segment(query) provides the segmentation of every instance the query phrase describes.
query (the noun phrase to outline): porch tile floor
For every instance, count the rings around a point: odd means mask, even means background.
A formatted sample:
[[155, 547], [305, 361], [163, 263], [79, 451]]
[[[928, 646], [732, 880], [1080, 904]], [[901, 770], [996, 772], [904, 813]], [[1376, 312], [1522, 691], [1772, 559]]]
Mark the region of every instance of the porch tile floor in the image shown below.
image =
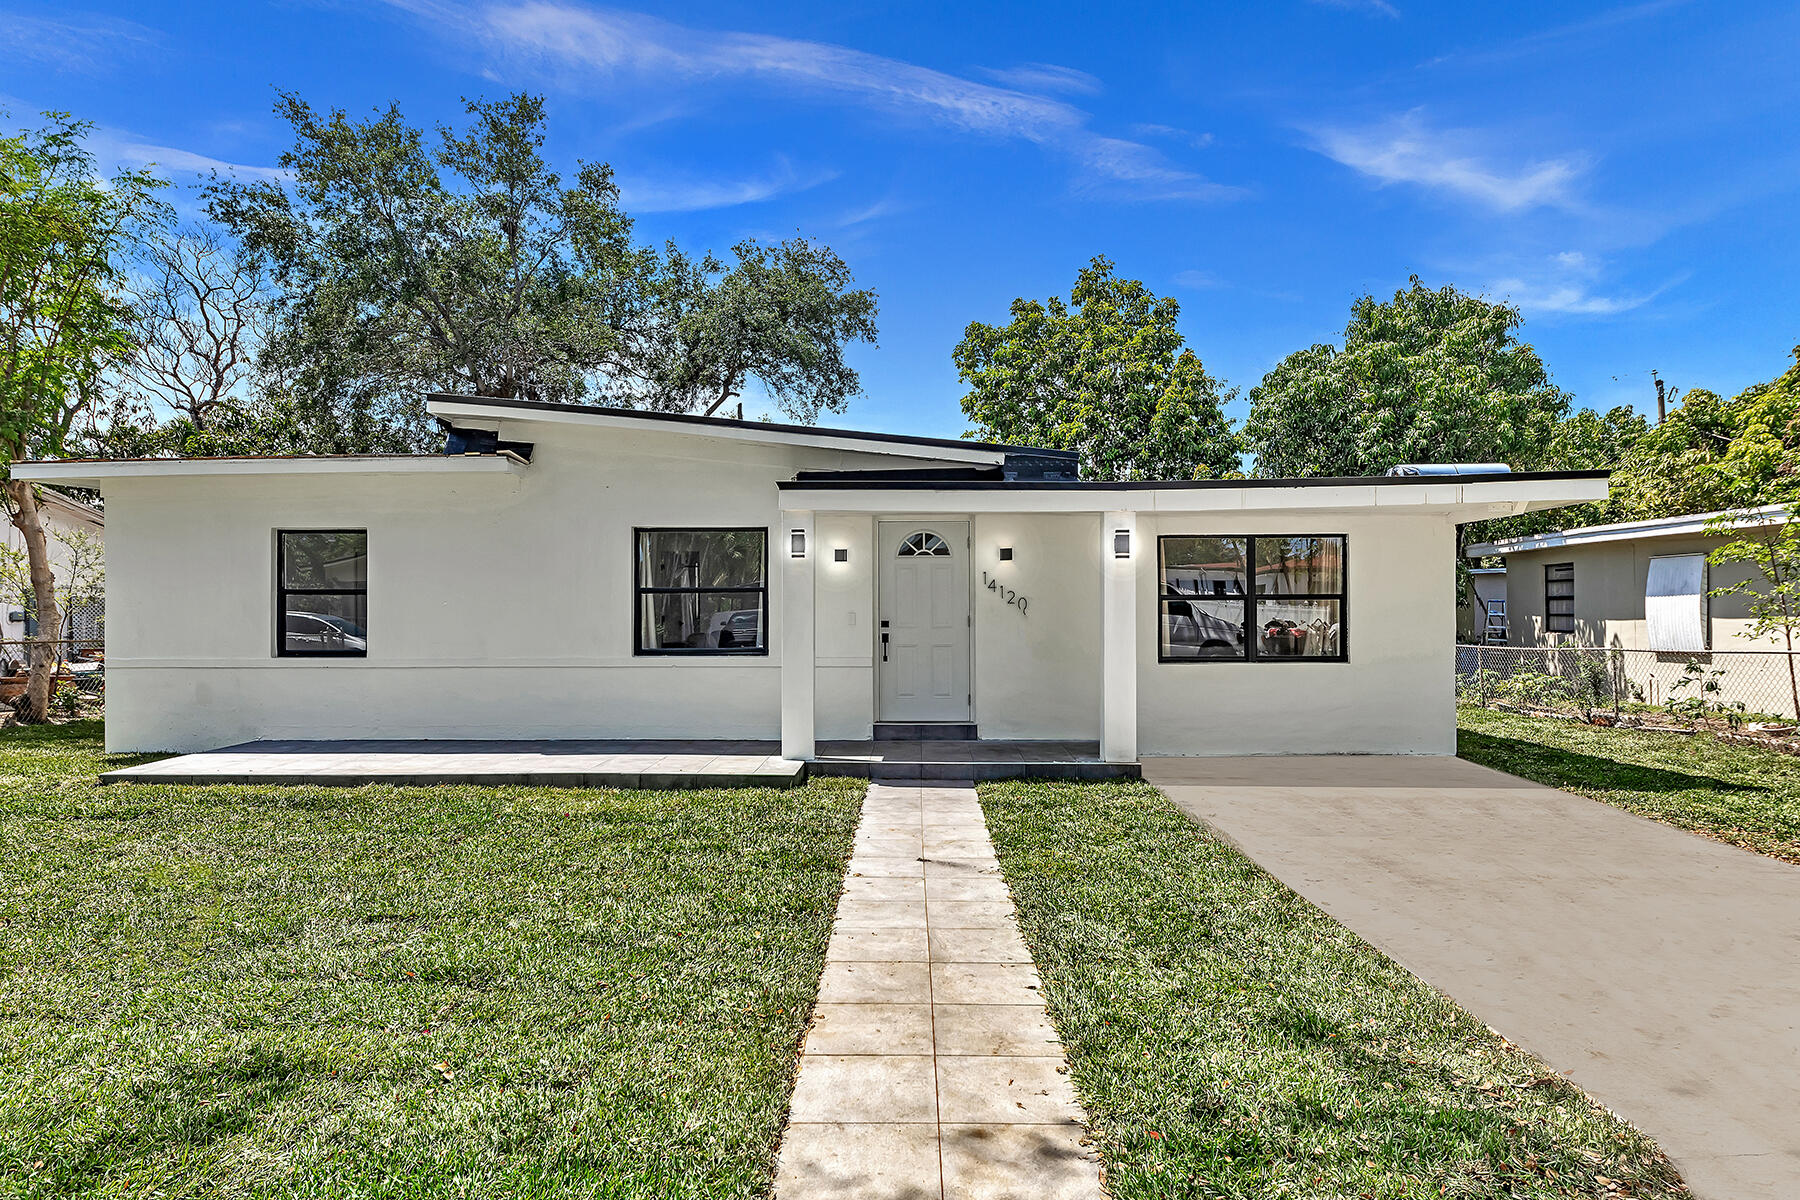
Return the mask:
[[1042, 1200], [1101, 1200], [1100, 1165], [1084, 1145], [1086, 1117], [1073, 1094], [1062, 1049], [1039, 996], [1039, 982], [993, 852], [973, 786], [964, 782], [939, 786], [873, 784], [867, 795], [829, 949], [819, 999], [802, 1054], [778, 1171], [775, 1200]]
[[1048, 741], [823, 741], [810, 764], [782, 758], [776, 741], [694, 740], [553, 739], [547, 740], [262, 740], [102, 773], [101, 782], [185, 783], [446, 784], [654, 788], [793, 785], [812, 774], [909, 781], [950, 779], [1139, 777], [1138, 763], [1101, 763], [1095, 743]]
[[777, 743], [756, 741], [568, 740], [403, 740], [257, 741], [103, 773], [100, 782], [185, 783], [289, 783], [351, 785], [379, 782], [411, 785], [446, 784], [651, 788], [687, 788], [729, 786], [790, 786], [804, 779], [806, 764], [780, 758]]
[[1138, 763], [1102, 763], [1097, 743], [1077, 741], [929, 740], [820, 741], [810, 771], [816, 774], [851, 775], [886, 781], [986, 780], [1023, 777], [1076, 779], [1137, 778], [1142, 774]]

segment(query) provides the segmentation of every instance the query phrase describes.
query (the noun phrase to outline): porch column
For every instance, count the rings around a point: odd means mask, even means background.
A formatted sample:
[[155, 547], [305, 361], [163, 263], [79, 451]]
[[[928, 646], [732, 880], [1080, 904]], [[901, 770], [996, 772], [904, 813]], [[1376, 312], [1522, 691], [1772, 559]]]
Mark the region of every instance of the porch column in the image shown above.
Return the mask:
[[1137, 583], [1139, 558], [1147, 551], [1139, 539], [1135, 512], [1118, 511], [1101, 514], [1102, 588], [1101, 624], [1102, 694], [1101, 759], [1107, 762], [1131, 762], [1137, 759]]
[[[812, 511], [782, 511], [771, 551], [780, 565], [782, 584], [779, 626], [781, 677], [781, 741], [783, 758], [810, 761], [815, 757], [815, 596], [814, 563], [818, 555]], [[803, 539], [803, 554], [795, 555], [796, 534]]]

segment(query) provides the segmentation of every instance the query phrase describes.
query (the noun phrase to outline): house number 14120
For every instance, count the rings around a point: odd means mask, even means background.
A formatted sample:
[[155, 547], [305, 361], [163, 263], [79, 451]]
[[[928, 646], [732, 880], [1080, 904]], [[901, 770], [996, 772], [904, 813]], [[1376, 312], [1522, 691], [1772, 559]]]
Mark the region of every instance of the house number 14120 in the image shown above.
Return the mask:
[[1012, 589], [1000, 585], [984, 571], [982, 575], [984, 585], [988, 591], [995, 593], [1005, 603], [1016, 607], [1021, 615], [1026, 615], [1029, 600]]

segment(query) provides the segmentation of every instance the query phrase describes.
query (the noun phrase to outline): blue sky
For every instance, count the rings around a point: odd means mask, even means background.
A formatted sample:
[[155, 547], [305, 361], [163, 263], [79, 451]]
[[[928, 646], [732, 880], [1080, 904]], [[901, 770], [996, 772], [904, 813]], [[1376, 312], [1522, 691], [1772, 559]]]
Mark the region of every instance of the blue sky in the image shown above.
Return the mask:
[[739, 238], [805, 234], [832, 244], [881, 298], [881, 346], [853, 351], [867, 392], [838, 423], [931, 435], [963, 431], [951, 350], [969, 320], [1002, 321], [1012, 298], [1066, 293], [1078, 268], [1097, 253], [1182, 303], [1183, 332], [1213, 373], [1247, 391], [1287, 352], [1339, 336], [1357, 294], [1390, 294], [1412, 274], [1513, 300], [1557, 381], [1585, 405], [1654, 407], [1651, 369], [1675, 386], [1731, 391], [1781, 372], [1800, 337], [1800, 230], [1793, 219], [1800, 190], [1800, 5], [1754, 2], [1427, 4], [1419, 0], [1269, 0], [1254, 4], [1165, 5], [720, 2], [649, 8], [600, 7], [577, 0], [498, 0], [50, 5], [0, 0], [0, 101], [17, 125], [41, 108], [66, 109], [99, 124], [98, 147], [111, 162], [157, 161], [180, 184], [216, 165], [267, 171], [289, 140], [269, 109], [277, 86], [358, 113], [395, 100], [417, 124], [457, 118], [460, 97], [532, 90], [548, 95], [553, 158], [611, 161], [642, 237], [723, 251]]

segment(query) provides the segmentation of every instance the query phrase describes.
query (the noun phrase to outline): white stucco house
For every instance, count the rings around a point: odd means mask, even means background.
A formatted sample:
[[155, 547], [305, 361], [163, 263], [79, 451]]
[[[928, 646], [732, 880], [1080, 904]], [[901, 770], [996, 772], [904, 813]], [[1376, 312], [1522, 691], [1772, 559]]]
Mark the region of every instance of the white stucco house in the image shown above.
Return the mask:
[[258, 738], [779, 738], [786, 757], [810, 760], [821, 739], [868, 739], [879, 723], [945, 723], [986, 739], [1090, 739], [1108, 762], [1153, 755], [1453, 752], [1454, 525], [1604, 497], [1604, 473], [1105, 483], [1078, 480], [1072, 454], [974, 442], [482, 398], [431, 396], [428, 409], [447, 429], [441, 456], [46, 462], [18, 466], [19, 477], [101, 489], [109, 527], [108, 748], [193, 751]]
[[[40, 517], [47, 535], [47, 551], [59, 588], [67, 584], [72, 552], [71, 543], [83, 535], [98, 545], [104, 545], [104, 515], [101, 510], [61, 491], [46, 489], [40, 495]], [[21, 663], [26, 657], [23, 641], [35, 628], [28, 618], [31, 610], [28, 594], [23, 588], [0, 597], [0, 663]], [[63, 635], [71, 635], [85, 644], [99, 638], [100, 631], [91, 619], [91, 606], [86, 606], [70, 625], [71, 614], [65, 613]], [[0, 541], [10, 551], [22, 556], [25, 552], [24, 536], [11, 522], [0, 517]]]

